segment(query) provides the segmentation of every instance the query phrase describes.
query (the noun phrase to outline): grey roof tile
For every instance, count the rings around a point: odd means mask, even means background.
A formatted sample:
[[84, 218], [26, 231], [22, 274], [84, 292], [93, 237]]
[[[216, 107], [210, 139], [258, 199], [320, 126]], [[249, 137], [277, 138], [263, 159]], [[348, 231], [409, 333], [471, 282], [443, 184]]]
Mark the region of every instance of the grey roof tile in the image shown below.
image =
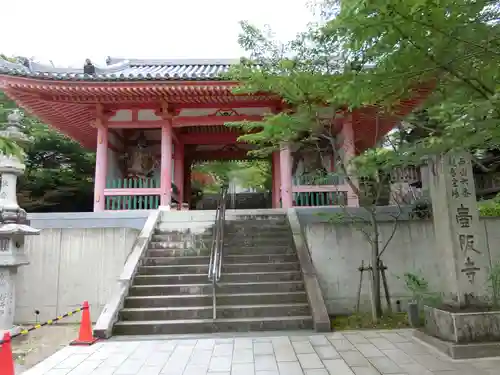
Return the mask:
[[95, 81], [145, 81], [150, 80], [154, 81], [165, 80], [195, 80], [199, 81], [222, 80], [221, 74], [228, 72], [231, 65], [237, 64], [239, 60], [149, 60], [108, 58], [106, 67], [95, 66], [96, 73], [92, 75], [83, 73], [83, 62], [81, 68], [60, 68], [29, 61], [29, 68], [19, 63], [12, 63], [0, 58], [0, 74], [50, 80]]

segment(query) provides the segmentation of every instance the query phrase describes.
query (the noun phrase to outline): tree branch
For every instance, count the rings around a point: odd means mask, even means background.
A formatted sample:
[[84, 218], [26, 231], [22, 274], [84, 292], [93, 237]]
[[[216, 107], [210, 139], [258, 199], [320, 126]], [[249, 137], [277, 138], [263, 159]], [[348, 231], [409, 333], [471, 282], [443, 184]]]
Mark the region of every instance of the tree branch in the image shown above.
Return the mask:
[[421, 52], [432, 62], [438, 67], [443, 70], [460, 80], [469, 86], [475, 91], [481, 95], [485, 100], [490, 100], [490, 95], [495, 93], [482, 85], [483, 90], [476, 86], [469, 78], [465, 77], [458, 72], [457, 72], [449, 66], [442, 65], [431, 55], [425, 49], [418, 45], [407, 35], [394, 23], [393, 26], [396, 31], [398, 31], [403, 38], [405, 40]]
[[456, 41], [472, 45], [480, 49], [484, 52], [491, 53], [491, 54], [500, 55], [500, 52], [494, 51], [495, 50], [490, 50], [483, 45], [477, 44], [471, 41], [462, 39], [458, 37], [454, 36], [439, 29], [433, 24], [426, 23], [417, 19], [411, 18], [404, 15], [393, 7], [387, 7], [392, 11], [398, 15], [402, 18], [411, 23], [415, 23], [426, 27], [446, 37], [448, 37]]

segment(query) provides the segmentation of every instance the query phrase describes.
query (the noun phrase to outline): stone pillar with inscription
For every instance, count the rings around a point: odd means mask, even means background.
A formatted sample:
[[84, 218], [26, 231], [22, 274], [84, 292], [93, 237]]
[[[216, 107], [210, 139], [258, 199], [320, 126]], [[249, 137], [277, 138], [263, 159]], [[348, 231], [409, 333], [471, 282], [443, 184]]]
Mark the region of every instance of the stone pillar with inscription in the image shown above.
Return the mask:
[[[0, 332], [8, 330], [15, 334], [16, 329], [14, 325], [15, 311], [15, 286], [18, 267], [29, 263], [24, 250], [24, 236], [39, 234], [40, 231], [31, 227], [27, 219], [26, 211], [19, 207], [17, 200], [17, 178], [24, 173], [25, 167], [21, 159], [16, 156], [0, 153], [0, 170], [1, 178], [0, 201]], [[9, 114], [7, 126], [4, 130], [0, 131], [0, 136], [14, 141], [21, 147], [31, 141], [21, 130], [22, 114], [17, 110]]]
[[442, 290], [449, 293], [448, 297], [461, 306], [466, 306], [485, 296], [487, 289], [486, 285], [488, 262], [488, 257], [485, 247], [485, 242], [480, 227], [470, 153], [466, 152], [458, 153], [447, 153], [435, 158], [429, 165], [429, 186], [432, 203], [437, 252], [436, 257], [442, 265], [439, 269], [443, 274], [440, 275], [443, 282]]

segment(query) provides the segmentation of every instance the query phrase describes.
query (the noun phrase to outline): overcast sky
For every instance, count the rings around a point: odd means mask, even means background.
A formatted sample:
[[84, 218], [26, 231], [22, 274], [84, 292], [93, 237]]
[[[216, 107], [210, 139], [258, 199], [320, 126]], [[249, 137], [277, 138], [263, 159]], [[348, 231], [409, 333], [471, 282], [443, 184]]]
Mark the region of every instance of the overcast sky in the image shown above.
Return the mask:
[[44, 62], [51, 60], [58, 66], [80, 66], [87, 57], [97, 64], [102, 64], [107, 56], [137, 58], [238, 58], [242, 53], [237, 43], [240, 20], [248, 20], [259, 26], [269, 24], [281, 40], [291, 40], [297, 32], [303, 30], [312, 18], [306, 0], [122, 0], [24, 0], [10, 1], [2, 5], [2, 13], [0, 41], [0, 53], [32, 57]]

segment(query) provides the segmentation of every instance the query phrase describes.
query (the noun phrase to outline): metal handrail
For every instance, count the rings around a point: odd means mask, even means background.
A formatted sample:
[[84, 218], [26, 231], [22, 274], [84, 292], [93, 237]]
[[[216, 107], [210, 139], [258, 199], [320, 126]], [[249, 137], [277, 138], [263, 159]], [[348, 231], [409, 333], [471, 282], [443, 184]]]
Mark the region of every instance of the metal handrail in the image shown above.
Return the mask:
[[221, 189], [219, 200], [216, 210], [215, 225], [212, 244], [208, 274], [208, 278], [212, 283], [213, 319], [216, 319], [216, 286], [220, 279], [221, 275], [223, 255], [224, 232], [226, 203], [227, 193], [227, 187], [223, 186]]

